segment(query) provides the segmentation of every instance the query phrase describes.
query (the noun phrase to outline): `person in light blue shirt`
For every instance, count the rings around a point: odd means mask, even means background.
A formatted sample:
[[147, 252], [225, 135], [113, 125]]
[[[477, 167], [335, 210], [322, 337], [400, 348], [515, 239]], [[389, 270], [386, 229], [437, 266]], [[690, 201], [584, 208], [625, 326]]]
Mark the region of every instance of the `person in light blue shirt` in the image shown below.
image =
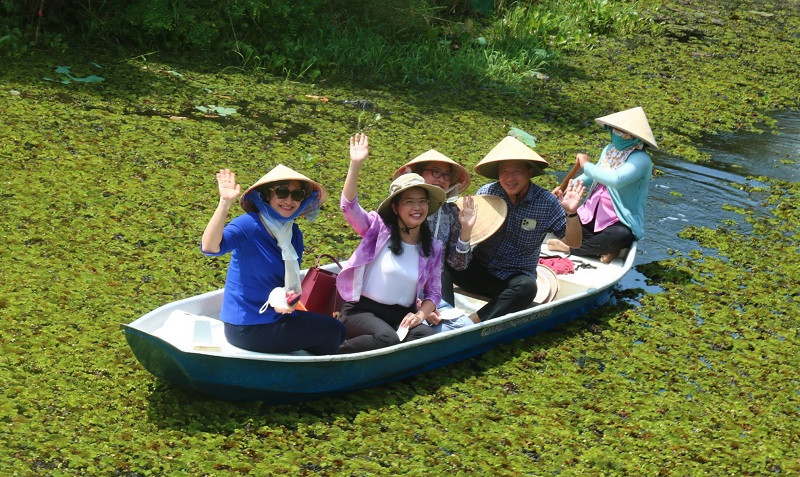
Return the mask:
[[[584, 181], [589, 190], [587, 198], [577, 211], [582, 225], [582, 244], [578, 247], [571, 247], [557, 239], [550, 239], [547, 244], [549, 250], [564, 252], [579, 256], [596, 256], [603, 263], [609, 263], [617, 257], [622, 249], [629, 247], [634, 240], [641, 240], [644, 236], [644, 211], [652, 169], [652, 160], [644, 148], [649, 147], [658, 148], [643, 109], [638, 107], [595, 119], [610, 132], [610, 143], [604, 148], [597, 164], [591, 163], [588, 154], [578, 153], [575, 164], [584, 171], [578, 179]], [[557, 198], [561, 192], [557, 189], [552, 192]]]

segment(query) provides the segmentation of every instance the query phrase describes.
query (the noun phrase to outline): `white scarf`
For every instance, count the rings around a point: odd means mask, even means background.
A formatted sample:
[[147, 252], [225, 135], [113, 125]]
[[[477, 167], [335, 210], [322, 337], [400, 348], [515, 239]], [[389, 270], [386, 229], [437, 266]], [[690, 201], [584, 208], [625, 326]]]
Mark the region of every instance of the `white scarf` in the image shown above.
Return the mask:
[[[293, 232], [292, 227], [295, 221], [291, 220], [281, 225], [270, 217], [263, 214], [259, 214], [263, 224], [275, 238], [281, 250], [285, 268], [284, 283], [284, 287], [285, 291], [294, 291], [301, 294], [301, 284], [299, 276], [300, 272], [299, 263], [299, 257], [292, 243]], [[268, 305], [269, 301], [261, 308], [260, 313], [264, 312]]]

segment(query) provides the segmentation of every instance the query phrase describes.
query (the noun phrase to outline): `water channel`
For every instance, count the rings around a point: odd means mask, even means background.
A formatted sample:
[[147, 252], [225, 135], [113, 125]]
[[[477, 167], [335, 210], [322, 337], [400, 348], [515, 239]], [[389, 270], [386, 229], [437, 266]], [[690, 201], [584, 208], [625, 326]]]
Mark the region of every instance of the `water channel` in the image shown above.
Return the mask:
[[[650, 184], [646, 214], [646, 237], [638, 245], [637, 265], [659, 260], [700, 248], [696, 242], [679, 238], [678, 234], [689, 224], [716, 229], [724, 219], [732, 218], [743, 225], [742, 229], [747, 230], [740, 214], [722, 209], [725, 204], [759, 213], [763, 208], [759, 199], [738, 188], [736, 184], [763, 185], [747, 176], [762, 176], [800, 182], [800, 111], [785, 111], [772, 116], [778, 121], [771, 133], [742, 132], [713, 135], [703, 138], [699, 149], [709, 154], [710, 159], [702, 163], [691, 163], [656, 151], [652, 154], [655, 169], [664, 173], [654, 177]], [[633, 270], [621, 283], [622, 288], [643, 288], [648, 291], [658, 290], [646, 285], [643, 275]]]

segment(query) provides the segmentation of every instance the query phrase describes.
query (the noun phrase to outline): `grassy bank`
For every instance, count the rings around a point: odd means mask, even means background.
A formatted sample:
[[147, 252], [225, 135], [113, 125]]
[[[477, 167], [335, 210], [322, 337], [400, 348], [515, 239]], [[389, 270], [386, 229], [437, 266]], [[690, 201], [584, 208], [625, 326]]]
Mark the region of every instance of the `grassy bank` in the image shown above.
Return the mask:
[[652, 27], [651, 23], [636, 13], [640, 0], [550, 0], [503, 2], [448, 0], [364, 0], [360, 2], [307, 0], [299, 3], [285, 0], [216, 0], [200, 3], [187, 0], [107, 0], [99, 3], [45, 2], [1, 0], [0, 5], [0, 56], [21, 57], [35, 47], [65, 52], [81, 42], [103, 45], [108, 50], [134, 48], [149, 52], [170, 52], [195, 58], [200, 55], [246, 71], [258, 71], [290, 79], [312, 80], [337, 76], [374, 83], [477, 85], [526, 81], [557, 65], [562, 52], [591, 47], [598, 36], [624, 34]]
[[[0, 474], [11, 475], [208, 475], [280, 472], [302, 475], [489, 473], [504, 474], [757, 475], [800, 472], [797, 305], [797, 184], [779, 183], [767, 193], [775, 218], [755, 223], [756, 237], [739, 237], [736, 224], [722, 224], [719, 230], [689, 229], [686, 235], [719, 252], [719, 256], [693, 256], [642, 267], [666, 292], [640, 297], [640, 308], [606, 307], [573, 324], [420, 377], [334, 399], [293, 406], [236, 405], [212, 401], [164, 386], [141, 368], [130, 353], [118, 326], [166, 302], [222, 286], [227, 261], [201, 257], [196, 242], [216, 203], [213, 173], [222, 166], [234, 169], [245, 186], [280, 161], [323, 181], [336, 198], [346, 171], [346, 138], [358, 129], [370, 133], [374, 154], [364, 173], [363, 202], [373, 208], [380, 202], [394, 167], [432, 146], [464, 164], [473, 165], [514, 125], [539, 137], [538, 151], [561, 171], [578, 150], [596, 151], [607, 139], [591, 118], [642, 104], [664, 151], [691, 159], [703, 158], [692, 144], [702, 132], [769, 126], [765, 111], [800, 106], [798, 2], [662, 2], [647, 12], [660, 33], [599, 42], [593, 51], [572, 53], [548, 79], [478, 88], [359, 86], [332, 79], [300, 83], [262, 74], [242, 74], [181, 58], [132, 53], [110, 56], [98, 49], [61, 54], [43, 52], [8, 63], [0, 72], [0, 156], [5, 166], [0, 214], [6, 250], [0, 263], [0, 383]], [[333, 203], [327, 205], [316, 224], [305, 228], [308, 259], [323, 251], [346, 257], [358, 242]], [[66, 64], [74, 77], [102, 76], [103, 83], [63, 82], [56, 68]], [[547, 187], [556, 181], [549, 175], [536, 180]]]

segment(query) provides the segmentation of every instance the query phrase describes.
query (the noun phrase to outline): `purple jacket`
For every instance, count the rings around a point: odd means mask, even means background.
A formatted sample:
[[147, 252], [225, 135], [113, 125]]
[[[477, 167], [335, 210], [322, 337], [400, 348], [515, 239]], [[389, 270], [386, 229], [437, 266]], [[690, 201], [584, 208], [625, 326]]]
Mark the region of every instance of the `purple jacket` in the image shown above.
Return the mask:
[[[340, 205], [343, 215], [357, 233], [363, 237], [361, 242], [338, 275], [337, 282], [337, 288], [344, 301], [356, 301], [360, 299], [363, 282], [365, 267], [375, 259], [376, 253], [384, 247], [390, 238], [391, 231], [377, 212], [367, 212], [359, 205], [357, 196], [353, 201], [349, 201], [342, 195]], [[417, 285], [416, 296], [421, 296], [437, 304], [441, 301], [442, 245], [435, 238], [432, 242], [432, 254], [429, 258], [419, 254], [419, 265], [420, 275]]]

